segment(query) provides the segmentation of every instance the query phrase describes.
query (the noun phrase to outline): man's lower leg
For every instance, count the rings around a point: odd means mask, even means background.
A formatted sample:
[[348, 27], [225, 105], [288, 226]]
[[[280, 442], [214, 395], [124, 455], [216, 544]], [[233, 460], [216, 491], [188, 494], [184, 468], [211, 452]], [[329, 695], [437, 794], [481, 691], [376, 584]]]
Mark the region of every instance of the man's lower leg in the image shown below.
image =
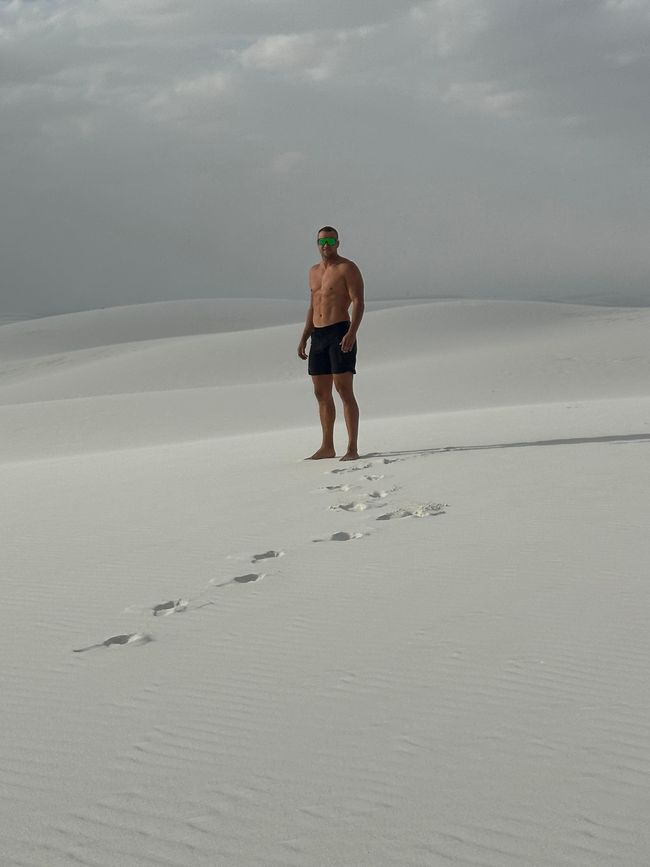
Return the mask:
[[353, 460], [358, 458], [358, 439], [359, 417], [359, 409], [355, 397], [352, 395], [344, 400], [344, 414], [348, 435], [348, 447], [346, 453], [341, 460]]
[[309, 458], [314, 459], [329, 458], [335, 456], [334, 439], [333, 441], [336, 411], [334, 401], [330, 394], [329, 399], [319, 399], [319, 412], [322, 431], [322, 446]]

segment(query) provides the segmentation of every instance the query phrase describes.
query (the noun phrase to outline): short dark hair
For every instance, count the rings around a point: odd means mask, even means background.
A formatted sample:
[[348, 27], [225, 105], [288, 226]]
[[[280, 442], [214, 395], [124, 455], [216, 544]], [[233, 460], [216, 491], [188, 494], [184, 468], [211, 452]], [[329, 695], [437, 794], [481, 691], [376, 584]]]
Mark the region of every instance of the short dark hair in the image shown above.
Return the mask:
[[317, 236], [318, 234], [319, 236], [322, 232], [326, 232], [329, 234], [334, 234], [338, 241], [338, 231], [333, 227], [329, 226], [325, 226], [318, 230]]

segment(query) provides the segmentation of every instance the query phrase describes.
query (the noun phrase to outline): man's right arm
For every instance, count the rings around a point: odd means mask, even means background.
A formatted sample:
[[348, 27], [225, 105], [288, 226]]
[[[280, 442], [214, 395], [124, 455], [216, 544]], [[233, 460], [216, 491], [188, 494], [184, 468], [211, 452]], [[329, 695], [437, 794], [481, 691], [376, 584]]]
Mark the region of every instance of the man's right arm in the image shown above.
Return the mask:
[[303, 360], [307, 358], [306, 347], [307, 341], [310, 337], [314, 329], [313, 322], [313, 304], [310, 300], [310, 304], [307, 313], [305, 325], [298, 349], [298, 356]]

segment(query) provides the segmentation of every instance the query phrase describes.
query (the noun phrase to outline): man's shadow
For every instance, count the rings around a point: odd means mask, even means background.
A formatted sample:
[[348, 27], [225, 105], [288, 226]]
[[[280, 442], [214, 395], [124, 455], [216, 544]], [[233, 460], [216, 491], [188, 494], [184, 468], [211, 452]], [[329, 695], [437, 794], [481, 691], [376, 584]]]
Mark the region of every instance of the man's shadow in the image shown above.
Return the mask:
[[642, 433], [640, 434], [616, 435], [592, 437], [583, 437], [504, 443], [464, 446], [451, 446], [423, 449], [418, 449], [395, 451], [372, 452], [361, 455], [362, 459], [378, 457], [397, 458], [401, 457], [429, 455], [443, 453], [469, 451], [498, 449], [556, 446], [561, 445], [572, 445], [598, 443], [609, 443], [618, 444], [636, 442], [650, 441], [650, 433]]

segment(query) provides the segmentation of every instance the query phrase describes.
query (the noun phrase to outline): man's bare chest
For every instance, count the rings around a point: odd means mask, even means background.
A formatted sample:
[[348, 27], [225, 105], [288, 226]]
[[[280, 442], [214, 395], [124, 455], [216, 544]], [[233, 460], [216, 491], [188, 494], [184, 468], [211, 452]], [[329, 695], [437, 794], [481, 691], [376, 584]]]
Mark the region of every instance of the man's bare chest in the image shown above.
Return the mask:
[[335, 296], [345, 296], [347, 290], [347, 286], [344, 273], [339, 270], [328, 269], [326, 272], [313, 272], [310, 279], [310, 287], [313, 294], [323, 298]]

